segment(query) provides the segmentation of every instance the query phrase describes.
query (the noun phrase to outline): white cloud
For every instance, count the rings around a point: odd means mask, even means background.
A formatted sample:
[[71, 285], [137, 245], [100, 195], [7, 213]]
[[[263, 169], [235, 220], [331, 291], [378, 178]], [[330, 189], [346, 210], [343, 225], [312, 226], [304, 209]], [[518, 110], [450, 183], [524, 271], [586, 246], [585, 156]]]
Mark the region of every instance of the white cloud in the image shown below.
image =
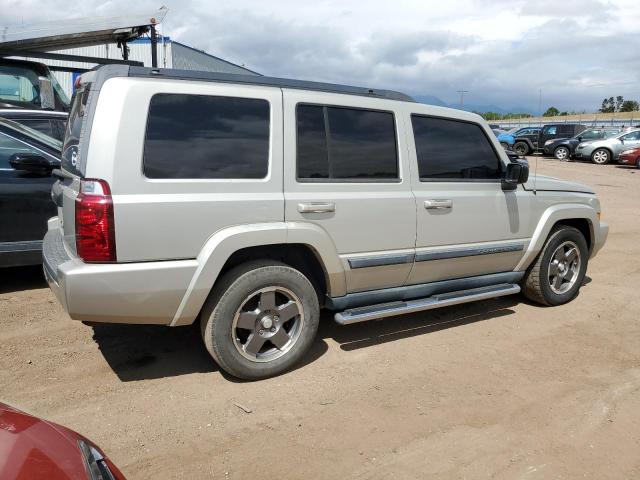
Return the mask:
[[[471, 104], [537, 107], [539, 88], [543, 89], [543, 104], [553, 104], [561, 109], [596, 109], [604, 96], [619, 95], [640, 100], [640, 38], [637, 34], [640, 17], [637, 0], [535, 0], [466, 0], [446, 2], [426, 2], [418, 0], [360, 1], [237, 0], [233, 3], [198, 0], [167, 0], [169, 11], [163, 26], [164, 33], [186, 43], [266, 74], [397, 89], [418, 95], [434, 95], [453, 102], [461, 86], [470, 91], [465, 99]], [[97, 1], [29, 0], [0, 0], [4, 23], [11, 24], [94, 15], [123, 14], [131, 3], [124, 0]], [[135, 5], [136, 12], [158, 8], [157, 1], [139, 0]]]

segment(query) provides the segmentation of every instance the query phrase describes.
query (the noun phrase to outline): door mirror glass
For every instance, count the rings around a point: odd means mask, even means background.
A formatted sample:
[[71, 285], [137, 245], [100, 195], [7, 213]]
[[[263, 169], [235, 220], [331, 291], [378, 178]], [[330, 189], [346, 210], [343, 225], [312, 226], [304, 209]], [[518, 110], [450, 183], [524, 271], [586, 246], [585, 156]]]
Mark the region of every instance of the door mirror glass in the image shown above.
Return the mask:
[[27, 172], [42, 175], [50, 175], [53, 169], [60, 167], [56, 163], [48, 160], [44, 157], [40, 155], [32, 153], [15, 153], [9, 157], [9, 163], [13, 169]]
[[51, 80], [41, 75], [39, 78], [40, 103], [42, 109], [55, 110], [55, 101], [54, 92]]

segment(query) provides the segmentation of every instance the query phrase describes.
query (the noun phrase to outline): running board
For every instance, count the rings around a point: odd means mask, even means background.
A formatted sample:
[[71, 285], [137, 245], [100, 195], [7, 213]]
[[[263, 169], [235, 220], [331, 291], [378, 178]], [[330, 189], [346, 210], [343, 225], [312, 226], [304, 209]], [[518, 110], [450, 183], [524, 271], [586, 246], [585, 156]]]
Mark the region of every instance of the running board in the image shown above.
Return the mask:
[[341, 325], [345, 325], [392, 316], [406, 314], [464, 303], [515, 294], [521, 290], [519, 285], [507, 283], [434, 295], [430, 297], [407, 301], [399, 301], [379, 304], [355, 308], [336, 313], [334, 317], [336, 322]]

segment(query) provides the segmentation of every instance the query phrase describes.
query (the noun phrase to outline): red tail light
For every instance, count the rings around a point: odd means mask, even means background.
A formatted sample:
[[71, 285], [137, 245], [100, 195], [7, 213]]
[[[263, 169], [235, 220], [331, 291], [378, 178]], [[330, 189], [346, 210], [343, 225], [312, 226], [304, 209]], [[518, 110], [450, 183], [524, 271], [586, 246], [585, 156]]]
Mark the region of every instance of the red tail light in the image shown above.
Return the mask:
[[75, 212], [75, 223], [76, 245], [77, 254], [86, 262], [116, 262], [116, 253], [113, 204], [109, 186], [106, 181], [97, 179], [81, 179], [80, 192], [76, 199]]

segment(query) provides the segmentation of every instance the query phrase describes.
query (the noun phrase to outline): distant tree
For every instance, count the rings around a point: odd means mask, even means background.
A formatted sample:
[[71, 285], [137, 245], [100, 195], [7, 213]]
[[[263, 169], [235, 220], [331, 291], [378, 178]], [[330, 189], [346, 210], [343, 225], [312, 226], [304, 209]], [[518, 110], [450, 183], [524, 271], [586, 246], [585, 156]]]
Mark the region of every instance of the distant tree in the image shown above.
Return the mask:
[[559, 115], [560, 116], [567, 116], [569, 113], [566, 111], [562, 111], [564, 112], [560, 112]]
[[601, 109], [600, 107], [600, 112], [605, 113], [611, 113], [615, 112], [615, 107], [614, 98], [611, 97], [603, 99]]
[[624, 102], [623, 96], [618, 96], [616, 97], [615, 106], [615, 111], [621, 111], [621, 107]]
[[640, 106], [638, 102], [633, 100], [627, 100], [622, 103], [620, 108], [619, 111], [622, 112], [629, 112], [636, 111], [640, 110]]
[[558, 109], [556, 107], [552, 106], [550, 107], [549, 107], [543, 115], [545, 117], [549, 117], [556, 116], [560, 113]]

